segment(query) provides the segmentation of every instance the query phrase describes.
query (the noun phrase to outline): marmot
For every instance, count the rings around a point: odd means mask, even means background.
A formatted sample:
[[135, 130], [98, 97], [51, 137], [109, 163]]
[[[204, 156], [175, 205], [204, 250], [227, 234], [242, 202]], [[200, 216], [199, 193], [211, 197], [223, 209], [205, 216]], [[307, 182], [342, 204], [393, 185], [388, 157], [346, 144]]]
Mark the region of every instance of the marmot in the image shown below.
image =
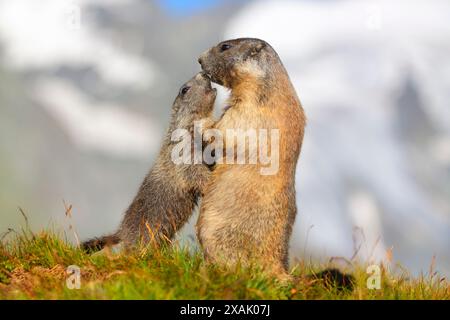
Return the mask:
[[[176, 129], [184, 129], [193, 134], [195, 121], [202, 121], [204, 128], [211, 126], [213, 121], [211, 117], [216, 96], [216, 89], [211, 87], [211, 83], [208, 77], [203, 73], [199, 73], [182, 86], [173, 104], [170, 125], [158, 156], [154, 165], [142, 183], [137, 194], [125, 214], [118, 231], [112, 235], [102, 237], [83, 242], [82, 247], [86, 250], [100, 250], [106, 245], [111, 245], [123, 242], [127, 248], [140, 243], [145, 244], [152, 243], [158, 245], [164, 241], [172, 239], [175, 234], [187, 221], [191, 215], [204, 186], [210, 176], [210, 169], [205, 163], [186, 163], [176, 164], [171, 154], [178, 142], [172, 141], [172, 135]], [[191, 138], [192, 143], [187, 147], [193, 149], [195, 141]]]
[[259, 158], [256, 164], [226, 164], [226, 153], [237, 147], [226, 142], [222, 159], [216, 159], [216, 166], [206, 187], [200, 208], [200, 215], [196, 226], [198, 238], [207, 260], [233, 265], [239, 262], [245, 265], [255, 262], [271, 274], [288, 278], [288, 245], [297, 211], [296, 204], [295, 181], [296, 164], [300, 154], [306, 121], [303, 109], [288, 75], [277, 53], [268, 43], [262, 40], [249, 38], [243, 38], [221, 42], [202, 54], [198, 60], [204, 72], [208, 74], [212, 81], [231, 89], [231, 94], [226, 110], [214, 127], [225, 136], [228, 129], [243, 130], [253, 129], [266, 131], [269, 137], [275, 128], [279, 134], [279, 145], [268, 145], [268, 150], [279, 158], [279, 169], [271, 174], [262, 174], [263, 165]]

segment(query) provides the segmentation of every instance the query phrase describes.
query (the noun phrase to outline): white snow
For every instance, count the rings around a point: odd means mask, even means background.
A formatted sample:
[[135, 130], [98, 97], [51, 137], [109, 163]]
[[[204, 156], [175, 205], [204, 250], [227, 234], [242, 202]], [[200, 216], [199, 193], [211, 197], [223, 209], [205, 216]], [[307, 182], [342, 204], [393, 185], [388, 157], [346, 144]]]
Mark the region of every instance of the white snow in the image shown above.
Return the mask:
[[92, 100], [69, 82], [50, 78], [40, 81], [34, 88], [33, 92], [35, 98], [59, 124], [74, 144], [83, 150], [100, 152], [122, 158], [134, 158], [143, 159], [157, 152], [161, 139], [161, 128], [156, 124], [138, 114], [134, 114], [126, 110], [125, 106], [100, 103]]
[[16, 0], [12, 1], [0, 0], [0, 42], [5, 51], [3, 64], [15, 69], [24, 70], [32, 68], [41, 69], [63, 65], [80, 66], [90, 66], [96, 70], [106, 83], [143, 89], [152, 85], [158, 72], [156, 67], [152, 62], [137, 54], [130, 54], [118, 43], [111, 37], [106, 34], [100, 34], [88, 18], [88, 6], [92, 4], [115, 5], [125, 5], [133, 0], [117, 0], [111, 1], [89, 0]]

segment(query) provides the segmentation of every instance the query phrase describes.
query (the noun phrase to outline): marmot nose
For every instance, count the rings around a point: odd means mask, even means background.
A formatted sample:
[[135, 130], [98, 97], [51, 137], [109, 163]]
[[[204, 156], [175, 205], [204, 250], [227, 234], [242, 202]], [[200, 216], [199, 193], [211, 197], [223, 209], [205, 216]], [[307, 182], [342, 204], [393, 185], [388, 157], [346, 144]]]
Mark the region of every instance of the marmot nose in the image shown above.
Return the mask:
[[201, 66], [203, 64], [203, 60], [201, 56], [198, 58], [198, 61]]

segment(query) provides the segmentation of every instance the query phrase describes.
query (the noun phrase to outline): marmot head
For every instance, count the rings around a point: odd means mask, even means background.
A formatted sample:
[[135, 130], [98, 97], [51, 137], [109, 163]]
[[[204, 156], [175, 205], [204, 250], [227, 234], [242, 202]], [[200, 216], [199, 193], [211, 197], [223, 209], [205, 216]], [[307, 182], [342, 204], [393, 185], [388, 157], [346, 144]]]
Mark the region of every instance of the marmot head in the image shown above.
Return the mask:
[[213, 47], [202, 54], [198, 60], [204, 72], [210, 76], [212, 81], [229, 88], [232, 88], [247, 79], [253, 81], [259, 78], [266, 78], [271, 71], [271, 67], [278, 61], [278, 56], [269, 44], [263, 40], [251, 38], [241, 38], [237, 39], [224, 41]]
[[216, 89], [211, 87], [211, 82], [208, 76], [204, 72], [200, 72], [183, 85], [181, 87], [173, 105], [173, 111], [182, 117], [190, 115], [202, 117], [208, 116], [212, 111], [216, 96]]

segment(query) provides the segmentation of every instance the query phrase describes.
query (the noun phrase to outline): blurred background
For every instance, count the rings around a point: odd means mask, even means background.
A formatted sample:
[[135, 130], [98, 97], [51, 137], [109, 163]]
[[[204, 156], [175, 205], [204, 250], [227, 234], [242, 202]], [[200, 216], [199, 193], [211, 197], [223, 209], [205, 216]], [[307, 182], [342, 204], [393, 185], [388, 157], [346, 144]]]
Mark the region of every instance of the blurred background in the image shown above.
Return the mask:
[[[72, 223], [81, 239], [114, 231], [156, 155], [168, 122], [171, 106], [181, 84], [198, 71], [197, 56], [206, 49], [225, 39], [239, 37], [257, 37], [266, 40], [277, 50], [289, 73], [307, 114], [308, 124], [297, 175], [298, 214], [291, 243], [291, 254], [294, 258], [327, 260], [331, 257], [377, 261], [386, 260], [400, 263], [413, 272], [428, 271], [434, 256], [437, 270], [450, 276], [450, 3], [446, 0], [366, 0], [243, 1], [119, 0], [0, 0], [0, 234], [10, 228], [19, 229], [25, 223], [17, 207], [24, 209], [33, 230], [54, 226], [65, 229]], [[195, 215], [180, 237], [193, 240]], [[71, 222], [66, 219], [63, 201], [73, 206]], [[218, 105], [227, 94], [222, 89]]]

